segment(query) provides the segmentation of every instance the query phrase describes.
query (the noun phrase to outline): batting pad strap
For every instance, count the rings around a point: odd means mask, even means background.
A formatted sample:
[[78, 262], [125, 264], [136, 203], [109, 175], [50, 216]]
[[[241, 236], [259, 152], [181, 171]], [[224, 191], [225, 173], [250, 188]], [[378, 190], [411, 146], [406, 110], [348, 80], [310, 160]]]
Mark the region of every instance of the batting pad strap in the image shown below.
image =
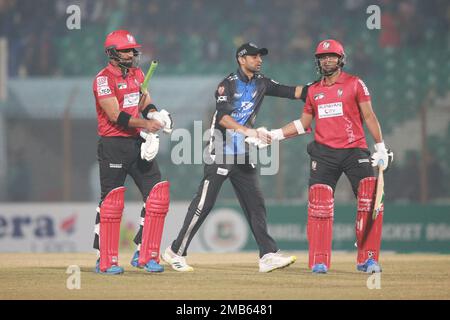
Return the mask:
[[128, 128], [128, 125], [131, 118], [131, 115], [123, 111], [121, 111], [117, 119], [117, 124], [125, 128]]
[[375, 194], [377, 177], [368, 177], [361, 180], [358, 187], [358, 206], [357, 211], [371, 212], [373, 209], [373, 205]]
[[300, 120], [297, 120], [293, 121], [293, 123], [295, 126], [297, 130], [298, 135], [304, 134], [305, 132], [304, 128]]
[[142, 112], [141, 112], [144, 118], [147, 119], [147, 117], [148, 113], [152, 111], [152, 110], [157, 111], [157, 107], [153, 104], [150, 104], [146, 106]]
[[309, 193], [308, 212], [309, 216], [316, 218], [322, 218], [326, 219], [333, 218], [334, 212], [334, 205], [333, 190], [330, 186], [323, 184], [315, 184], [310, 187]]

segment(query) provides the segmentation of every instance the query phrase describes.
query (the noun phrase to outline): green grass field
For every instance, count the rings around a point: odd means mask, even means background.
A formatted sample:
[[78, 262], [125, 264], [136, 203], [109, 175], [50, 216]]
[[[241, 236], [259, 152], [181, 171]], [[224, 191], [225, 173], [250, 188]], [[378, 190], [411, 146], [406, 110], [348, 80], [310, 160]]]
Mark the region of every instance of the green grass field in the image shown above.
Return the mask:
[[[191, 273], [179, 273], [166, 266], [166, 272], [159, 274], [150, 274], [132, 267], [128, 263], [133, 253], [125, 252], [120, 255], [121, 265], [125, 267], [125, 274], [117, 276], [98, 275], [92, 272], [95, 260], [95, 254], [78, 253], [74, 254], [63, 253], [49, 254], [0, 254], [0, 299], [154, 299], [187, 300], [230, 299], [234, 300], [261, 299], [408, 299], [450, 299], [450, 255], [445, 255], [384, 253], [381, 258], [383, 270], [380, 289], [369, 290], [366, 285], [369, 275], [357, 272], [355, 268], [355, 253], [334, 253], [332, 259], [332, 268], [327, 275], [313, 275], [307, 268], [307, 255], [304, 251], [295, 253], [298, 258], [296, 263], [287, 268], [264, 274], [258, 272], [257, 256], [256, 252], [231, 254], [202, 253], [189, 255], [188, 261], [196, 270]], [[68, 265], [78, 265], [81, 270], [81, 289], [67, 290], [66, 283], [69, 276], [66, 272]]]

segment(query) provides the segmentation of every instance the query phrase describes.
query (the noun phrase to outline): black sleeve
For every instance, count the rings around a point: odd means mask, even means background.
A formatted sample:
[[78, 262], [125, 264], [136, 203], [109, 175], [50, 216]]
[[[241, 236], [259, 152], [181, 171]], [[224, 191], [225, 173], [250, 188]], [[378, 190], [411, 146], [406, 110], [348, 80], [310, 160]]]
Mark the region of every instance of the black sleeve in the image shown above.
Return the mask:
[[220, 83], [215, 93], [216, 105], [216, 112], [217, 110], [216, 119], [216, 123], [219, 123], [223, 116], [232, 114], [234, 108], [232, 102], [233, 95], [231, 85], [229, 81], [226, 79]]
[[288, 86], [279, 84], [279, 83], [273, 80], [268, 78], [264, 78], [265, 83], [266, 87], [266, 95], [292, 99], [295, 99], [295, 93], [296, 87]]

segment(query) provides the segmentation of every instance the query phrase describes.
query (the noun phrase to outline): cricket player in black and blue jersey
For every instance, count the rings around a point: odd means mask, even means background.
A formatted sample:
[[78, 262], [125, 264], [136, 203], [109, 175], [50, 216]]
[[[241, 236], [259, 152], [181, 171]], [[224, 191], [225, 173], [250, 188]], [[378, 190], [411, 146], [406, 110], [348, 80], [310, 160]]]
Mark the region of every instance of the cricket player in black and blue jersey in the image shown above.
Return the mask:
[[248, 155], [248, 146], [245, 142], [245, 137], [253, 137], [265, 142], [270, 142], [270, 135], [267, 131], [253, 128], [257, 114], [266, 95], [292, 99], [305, 99], [307, 92], [307, 86], [284, 86], [259, 73], [262, 65], [262, 57], [268, 54], [267, 48], [259, 48], [252, 43], [245, 43], [237, 49], [236, 58], [239, 67], [236, 73], [232, 73], [219, 84], [215, 94], [216, 102], [216, 111], [213, 117], [211, 128], [212, 133], [208, 148], [211, 161], [204, 168], [204, 176], [196, 194], [190, 205], [182, 227], [177, 237], [162, 255], [163, 260], [170, 264], [174, 270], [184, 272], [193, 271], [192, 267], [187, 264], [185, 258], [189, 244], [197, 231], [214, 206], [217, 196], [224, 181], [229, 178], [244, 212], [259, 248], [259, 272], [266, 272], [285, 267], [295, 262], [296, 256], [287, 257], [280, 254], [274, 239], [267, 233], [266, 210], [263, 196], [259, 183], [255, 165], [250, 162]]

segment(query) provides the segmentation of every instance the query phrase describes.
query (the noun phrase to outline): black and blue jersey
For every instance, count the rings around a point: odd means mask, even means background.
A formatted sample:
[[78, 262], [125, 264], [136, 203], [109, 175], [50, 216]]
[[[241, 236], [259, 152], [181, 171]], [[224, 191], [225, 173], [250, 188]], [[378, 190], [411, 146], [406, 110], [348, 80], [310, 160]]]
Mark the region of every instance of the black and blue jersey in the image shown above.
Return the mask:
[[[236, 73], [232, 73], [219, 84], [215, 93], [216, 105], [216, 111], [212, 119], [211, 130], [218, 130], [221, 132], [223, 141], [223, 155], [236, 155], [248, 153], [248, 148], [244, 142], [245, 136], [239, 133], [227, 130], [219, 124], [223, 116], [228, 115], [232, 117], [235, 121], [242, 125], [250, 128], [254, 127], [255, 120], [262, 103], [265, 95], [293, 99], [295, 99], [295, 91], [296, 87], [282, 85], [275, 81], [261, 74], [257, 73], [250, 80], [239, 67]], [[215, 148], [219, 148], [217, 141], [213, 142], [214, 137], [212, 133], [209, 148], [210, 154], [217, 154]]]

